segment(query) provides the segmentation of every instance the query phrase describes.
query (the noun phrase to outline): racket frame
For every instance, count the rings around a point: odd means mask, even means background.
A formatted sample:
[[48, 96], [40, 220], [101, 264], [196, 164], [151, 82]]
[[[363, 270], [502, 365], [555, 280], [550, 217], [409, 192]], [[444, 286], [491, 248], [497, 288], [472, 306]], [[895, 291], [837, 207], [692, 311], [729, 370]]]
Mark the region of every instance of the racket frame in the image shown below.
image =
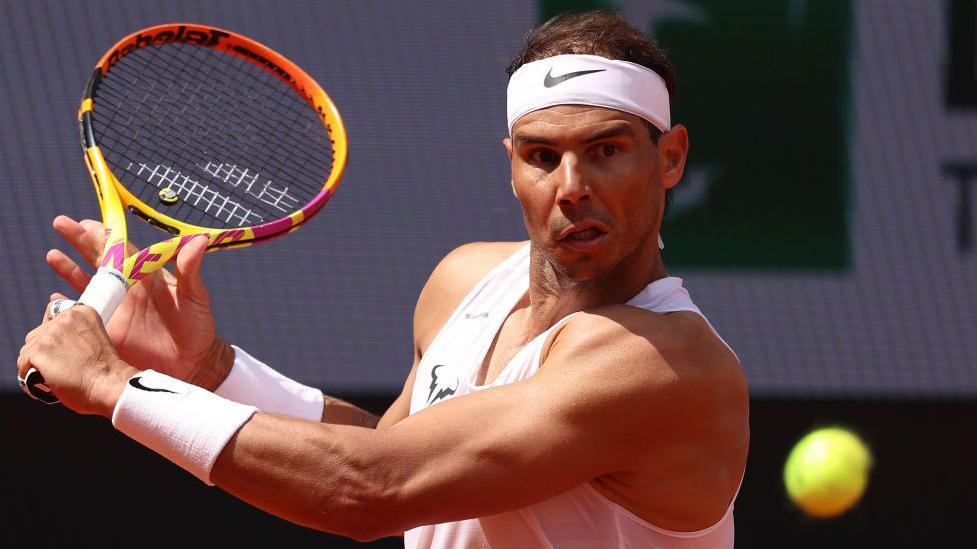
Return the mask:
[[[170, 261], [192, 237], [203, 235], [208, 238], [208, 250], [238, 248], [270, 240], [294, 231], [321, 209], [336, 190], [347, 161], [348, 145], [342, 118], [328, 94], [300, 67], [261, 43], [218, 27], [188, 23], [170, 23], [145, 28], [126, 36], [109, 49], [98, 62], [85, 88], [78, 114], [79, 127], [87, 166], [99, 200], [101, 212], [106, 229], [106, 243], [98, 263], [99, 269], [111, 269], [120, 274], [129, 286]], [[192, 43], [200, 47], [210, 47], [256, 64], [289, 86], [310, 104], [327, 129], [332, 145], [332, 169], [318, 194], [300, 209], [282, 218], [256, 226], [222, 229], [209, 228], [182, 222], [152, 208], [133, 194], [119, 182], [107, 164], [94, 134], [93, 118], [97, 113], [97, 92], [102, 79], [109, 74], [113, 65], [132, 52], [145, 47], [156, 47], [171, 42]], [[126, 257], [126, 232], [125, 209], [154, 226], [173, 234], [173, 238], [155, 244]]]

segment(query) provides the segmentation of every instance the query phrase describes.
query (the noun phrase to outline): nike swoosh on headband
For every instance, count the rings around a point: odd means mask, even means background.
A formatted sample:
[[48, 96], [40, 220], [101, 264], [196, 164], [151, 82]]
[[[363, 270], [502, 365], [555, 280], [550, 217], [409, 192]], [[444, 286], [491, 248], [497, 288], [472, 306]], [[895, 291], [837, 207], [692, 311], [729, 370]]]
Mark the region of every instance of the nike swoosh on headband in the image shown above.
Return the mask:
[[129, 385], [141, 390], [152, 392], [165, 392], [169, 393], [178, 394], [176, 392], [167, 389], [159, 388], [153, 388], [145, 386], [141, 383], [141, 377], [134, 377], [129, 380]]
[[546, 75], [543, 83], [545, 88], [550, 88], [568, 80], [574, 78], [588, 74], [600, 72], [604, 72], [606, 69], [587, 70], [571, 72], [560, 76], [552, 77], [552, 67]]

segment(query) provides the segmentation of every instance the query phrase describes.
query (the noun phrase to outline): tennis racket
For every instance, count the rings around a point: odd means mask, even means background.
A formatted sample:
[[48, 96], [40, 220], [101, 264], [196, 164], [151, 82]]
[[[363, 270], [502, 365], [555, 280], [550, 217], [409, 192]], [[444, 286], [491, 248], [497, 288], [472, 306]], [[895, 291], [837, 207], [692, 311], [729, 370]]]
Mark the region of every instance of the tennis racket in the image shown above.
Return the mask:
[[[244, 247], [291, 233], [316, 214], [335, 192], [347, 160], [347, 140], [340, 114], [326, 92], [302, 69], [268, 47], [228, 30], [202, 25], [180, 23], [149, 27], [123, 38], [100, 59], [84, 90], [78, 117], [85, 161], [98, 198], [106, 236], [97, 271], [77, 301], [95, 309], [107, 324], [129, 287], [173, 259], [184, 244], [199, 234], [208, 238], [208, 251]], [[127, 256], [126, 211], [168, 233], [171, 237]], [[49, 404], [59, 402], [33, 367], [19, 381], [30, 396]], [[51, 307], [52, 317], [75, 303], [67, 299]]]

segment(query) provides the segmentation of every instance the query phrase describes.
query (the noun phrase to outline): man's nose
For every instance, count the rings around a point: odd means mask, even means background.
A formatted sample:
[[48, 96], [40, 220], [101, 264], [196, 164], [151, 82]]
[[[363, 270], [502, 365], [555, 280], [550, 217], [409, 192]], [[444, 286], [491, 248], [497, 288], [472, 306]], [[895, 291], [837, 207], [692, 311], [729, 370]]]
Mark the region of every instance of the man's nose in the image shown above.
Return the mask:
[[560, 206], [571, 206], [590, 199], [591, 190], [584, 174], [580, 159], [572, 154], [563, 154], [561, 163], [555, 175], [558, 177], [557, 200]]

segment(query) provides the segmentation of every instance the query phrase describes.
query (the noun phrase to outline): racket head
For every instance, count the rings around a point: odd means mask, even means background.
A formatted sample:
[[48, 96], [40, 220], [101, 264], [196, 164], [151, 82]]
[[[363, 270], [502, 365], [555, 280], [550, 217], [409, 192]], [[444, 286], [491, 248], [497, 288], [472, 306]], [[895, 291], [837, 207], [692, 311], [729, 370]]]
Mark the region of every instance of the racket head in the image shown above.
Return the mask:
[[[208, 249], [240, 247], [275, 238], [293, 231], [318, 212], [338, 187], [347, 159], [346, 131], [338, 110], [326, 92], [302, 69], [272, 49], [246, 37], [218, 27], [188, 23], [172, 23], [141, 29], [120, 40], [102, 56], [86, 85], [78, 115], [82, 144], [108, 232], [101, 265], [116, 269], [133, 282], [132, 270], [148, 272], [164, 263], [195, 234], [208, 236]], [[125, 258], [125, 209], [175, 237], [140, 252], [143, 258]]]

